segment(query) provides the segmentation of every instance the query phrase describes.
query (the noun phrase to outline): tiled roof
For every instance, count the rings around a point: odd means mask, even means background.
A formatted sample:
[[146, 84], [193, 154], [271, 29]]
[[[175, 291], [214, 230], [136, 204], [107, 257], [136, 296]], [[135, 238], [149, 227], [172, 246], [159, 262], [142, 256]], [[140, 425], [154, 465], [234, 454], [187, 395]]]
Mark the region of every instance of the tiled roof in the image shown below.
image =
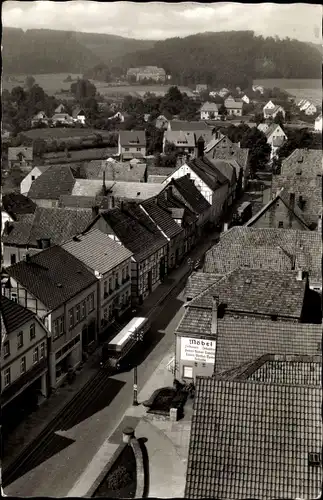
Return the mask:
[[94, 229], [85, 234], [75, 237], [63, 245], [63, 249], [65, 250], [81, 261], [86, 267], [94, 271], [98, 271], [102, 275], [108, 272], [118, 265], [131, 258], [132, 254], [128, 249], [113, 240], [107, 235], [96, 229]]
[[73, 119], [69, 114], [65, 113], [57, 113], [53, 115], [51, 119], [53, 120], [51, 121], [60, 121], [60, 120], [64, 121], [73, 122]]
[[167, 178], [167, 176], [159, 175], [149, 175], [147, 181], [149, 183], [163, 183]]
[[321, 149], [317, 150], [311, 149], [295, 149], [291, 155], [282, 161], [281, 170], [281, 175], [289, 176], [296, 175], [298, 170], [302, 170], [302, 177], [315, 177], [319, 174], [322, 175], [322, 153]]
[[103, 180], [95, 179], [76, 179], [71, 193], [65, 193], [74, 196], [80, 196], [91, 197], [102, 196], [106, 188], [109, 191], [115, 182], [111, 180], [112, 181], [105, 181], [105, 189], [103, 187]]
[[121, 131], [120, 130], [119, 135], [120, 142], [122, 146], [146, 146], [146, 140], [145, 131]]
[[4, 233], [2, 242], [6, 245], [16, 245], [37, 246], [37, 240], [49, 238], [52, 245], [58, 245], [63, 243], [73, 236], [85, 230], [92, 220], [92, 209], [85, 210], [57, 208], [46, 208], [38, 207], [33, 215], [20, 217], [18, 221], [12, 223], [12, 229], [8, 235]]
[[18, 160], [19, 156], [17, 156], [21, 153], [23, 155], [24, 159], [28, 161], [32, 161], [33, 159], [33, 149], [34, 148], [30, 147], [18, 146], [20, 147], [9, 147], [8, 150], [8, 161], [13, 161]]
[[227, 177], [222, 173], [222, 169], [218, 169], [215, 162], [211, 161], [205, 156], [194, 159], [187, 163], [190, 167], [194, 166], [205, 173], [210, 177], [214, 178], [213, 185], [215, 189], [228, 182]]
[[225, 107], [229, 109], [242, 109], [243, 105], [243, 102], [239, 101], [235, 101], [227, 100], [224, 103]]
[[169, 122], [170, 130], [175, 131], [198, 131], [207, 130], [208, 128], [207, 124], [205, 122], [201, 121], [184, 121], [170, 120]]
[[2, 335], [5, 333], [9, 334], [13, 332], [26, 323], [33, 320], [35, 315], [28, 309], [2, 295], [1, 294], [0, 301], [1, 325], [5, 328], [5, 332], [1, 331]]
[[[217, 346], [215, 366], [216, 373], [221, 373], [236, 369], [241, 365], [252, 362], [256, 358], [269, 354], [286, 355], [304, 355], [311, 356], [320, 355], [321, 351], [322, 330], [322, 326], [318, 324], [296, 323], [285, 321], [270, 321], [251, 318], [244, 318], [234, 319], [228, 317], [218, 321]], [[211, 325], [211, 310], [209, 310], [209, 322]]]
[[135, 203], [124, 203], [123, 207], [113, 209], [102, 213], [101, 215], [110, 226], [123, 245], [134, 254], [134, 258], [138, 261], [143, 260], [167, 244], [167, 241], [149, 218]]
[[72, 209], [89, 209], [95, 207], [99, 207], [100, 210], [108, 210], [111, 206], [110, 200], [108, 196], [92, 196], [92, 197], [65, 195], [67, 196], [61, 196], [59, 200], [59, 204], [61, 208]]
[[295, 268], [309, 272], [310, 278], [321, 280], [321, 262], [322, 244], [319, 232], [300, 231], [289, 229], [257, 228], [241, 227], [235, 226], [221, 235], [220, 241], [209, 250], [206, 254], [204, 265], [204, 272], [224, 274], [238, 267], [248, 267], [256, 269], [265, 268], [280, 271], [292, 269], [293, 259], [295, 262]]
[[152, 175], [156, 175], [167, 176], [172, 174], [176, 169], [177, 168], [167, 167], [157, 167], [150, 165], [148, 165], [147, 168], [147, 174], [148, 176]]
[[183, 202], [173, 195], [172, 191], [172, 187], [168, 185], [157, 197], [158, 199], [158, 203], [163, 207], [172, 211], [172, 217], [177, 218], [174, 214], [173, 210], [179, 210], [183, 211], [183, 221], [189, 224], [196, 222], [198, 216]]
[[186, 284], [184, 293], [186, 298], [192, 299], [204, 291], [210, 286], [214, 284], [224, 276], [221, 274], [213, 274], [209, 273], [193, 272], [188, 279]]
[[218, 171], [227, 179], [232, 183], [237, 176], [236, 173], [237, 168], [240, 169], [239, 165], [235, 162], [234, 163], [228, 160], [224, 160], [212, 159], [213, 160], [209, 160], [215, 167], [217, 171]]
[[289, 202], [289, 196], [286, 192], [284, 188], [281, 188], [274, 197], [255, 214], [246, 224], [247, 227], [252, 227], [255, 222], [256, 222], [280, 201], [282, 201], [286, 207], [303, 226], [304, 229], [309, 229], [310, 221], [306, 220], [305, 216], [297, 205], [291, 206]]
[[268, 315], [288, 317], [297, 319], [301, 319], [306, 288], [306, 280], [297, 281], [297, 271], [289, 271], [279, 272], [271, 270], [257, 269], [243, 269], [239, 268], [225, 276], [217, 283], [211, 286], [187, 304], [190, 307], [197, 307], [212, 308], [212, 296], [218, 295], [221, 303], [226, 305], [227, 311], [251, 314], [256, 315]]
[[[289, 177], [282, 175], [274, 175], [272, 181], [272, 193], [273, 195], [283, 188], [287, 194], [294, 193], [295, 195], [295, 203], [296, 209], [306, 223], [308, 225], [313, 224], [317, 225], [322, 206], [322, 177], [318, 177], [306, 178], [301, 176], [293, 176]], [[300, 195], [305, 202], [305, 204], [302, 210], [297, 206], [297, 204]]]
[[171, 182], [174, 186], [184, 198], [196, 213], [201, 214], [210, 208], [210, 204], [203, 196], [196, 187], [193, 181], [187, 176], [183, 176], [178, 179], [172, 179]]
[[174, 221], [171, 211], [167, 209], [158, 203], [158, 198], [156, 197], [155, 199], [151, 199], [144, 201], [141, 205], [146, 212], [147, 212], [149, 216], [167, 237], [171, 239], [183, 232], [182, 228]]
[[78, 115], [82, 115], [81, 116], [85, 114], [83, 108], [79, 107], [77, 107], [73, 110], [72, 115], [72, 117], [75, 118], [79, 117], [78, 116]]
[[103, 161], [97, 160], [98, 161], [93, 161], [84, 166], [84, 172], [87, 179], [103, 179], [103, 171], [105, 174], [105, 179], [108, 181], [112, 180], [115, 181], [140, 182], [144, 182], [146, 169], [146, 164], [139, 163], [132, 165], [125, 163]]
[[302, 498], [311, 499], [319, 497], [321, 490], [321, 466], [309, 466], [308, 457], [309, 453], [320, 453], [322, 444], [321, 427], [321, 391], [318, 387], [265, 384], [250, 382], [220, 380], [198, 377], [196, 387], [189, 451], [185, 493], [186, 498], [217, 498], [223, 500], [236, 500], [244, 498], [255, 498], [265, 500]]
[[114, 183], [111, 189], [111, 193], [114, 197], [127, 200], [145, 200], [154, 196], [158, 194], [164, 189], [164, 185], [160, 183], [154, 183], [132, 182], [126, 182], [118, 181]]
[[216, 142], [210, 147], [207, 155], [210, 160], [213, 159], [236, 160], [243, 170], [247, 168], [249, 152], [249, 148], [242, 148], [228, 139], [229, 137], [223, 136]]
[[219, 105], [215, 103], [211, 102], [205, 102], [200, 109], [200, 111], [213, 112], [217, 112], [219, 108]]
[[4, 194], [2, 197], [2, 209], [5, 211], [13, 218], [16, 216], [24, 214], [31, 214], [35, 212], [37, 205], [29, 198], [19, 193], [13, 193]]
[[204, 150], [205, 154], [209, 152], [221, 139], [221, 137], [216, 137], [213, 135], [211, 139], [205, 146]]
[[[282, 130], [279, 124], [276, 124], [274, 123], [270, 125], [264, 132], [267, 138], [267, 139], [275, 132], [277, 128], [281, 130], [282, 132]], [[258, 127], [258, 129], [260, 129], [259, 126], [264, 124], [260, 124]]]
[[6, 269], [8, 275], [14, 279], [30, 293], [41, 301], [48, 309], [53, 310], [66, 302], [82, 291], [94, 284], [97, 279], [81, 262], [62, 248], [57, 245], [36, 254], [30, 258], [30, 262], [22, 261]]
[[164, 134], [164, 140], [167, 142], [172, 143], [176, 145], [184, 148], [186, 147], [190, 147], [194, 148], [196, 144], [196, 140], [194, 132], [166, 130]]
[[61, 195], [66, 195], [71, 194], [75, 183], [75, 179], [72, 172], [71, 168], [67, 165], [62, 166], [58, 165], [54, 165], [49, 168], [34, 180], [28, 193], [28, 197], [32, 199], [49, 199], [58, 200]]

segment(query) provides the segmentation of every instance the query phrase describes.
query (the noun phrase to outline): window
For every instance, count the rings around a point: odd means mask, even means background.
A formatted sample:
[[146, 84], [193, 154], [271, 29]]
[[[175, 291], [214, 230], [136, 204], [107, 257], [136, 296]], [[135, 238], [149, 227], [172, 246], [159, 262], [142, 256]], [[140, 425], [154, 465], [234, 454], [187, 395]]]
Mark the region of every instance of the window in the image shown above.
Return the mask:
[[320, 466], [321, 464], [322, 459], [321, 458], [321, 453], [309, 453], [308, 458], [308, 462], [309, 466]]
[[81, 305], [81, 319], [84, 319], [86, 316], [86, 301], [84, 300]]
[[76, 324], [80, 322], [80, 318], [81, 310], [80, 305], [79, 303], [76, 307]]
[[65, 318], [63, 314], [59, 319], [59, 334], [61, 335], [63, 334], [65, 329], [64, 326]]
[[112, 290], [112, 278], [109, 278], [109, 292], [113, 291]]
[[284, 226], [283, 221], [279, 221], [278, 224], [278, 228], [283, 228]]
[[26, 372], [26, 358], [25, 356], [21, 358], [20, 363], [20, 373], [22, 374]]
[[23, 333], [22, 331], [17, 334], [17, 347], [20, 348], [23, 346]]
[[183, 369], [183, 378], [191, 378], [192, 380], [193, 376], [193, 368], [188, 366], [184, 366]]
[[123, 148], [126, 150], [124, 151], [129, 151], [129, 148], [127, 147]]
[[74, 314], [73, 309], [70, 309], [69, 314], [69, 329], [72, 329], [74, 326]]
[[35, 347], [33, 353], [33, 362], [34, 364], [38, 363], [39, 359], [39, 351], [38, 347]]
[[16, 254], [11, 254], [10, 257], [10, 261], [11, 265], [14, 265], [16, 262]]
[[11, 378], [10, 367], [9, 367], [4, 370], [4, 387], [7, 387], [11, 382]]
[[43, 342], [40, 346], [40, 359], [43, 359], [45, 356], [45, 343]]
[[104, 283], [104, 296], [108, 295], [107, 286], [108, 288], [108, 283], [106, 280]]
[[94, 293], [92, 293], [89, 297], [89, 312], [93, 311], [94, 307]]
[[126, 278], [126, 268], [123, 268], [122, 271], [122, 280], [124, 281]]
[[136, 148], [138, 153], [139, 152], [141, 151], [141, 148]]
[[31, 178], [32, 182], [33, 181], [35, 180], [35, 176], [32, 175]]
[[16, 293], [11, 293], [11, 300], [15, 301], [13, 302], [18, 302], [17, 295]]
[[8, 357], [10, 354], [10, 345], [9, 341], [5, 341], [7, 342], [4, 342], [3, 346], [4, 358]]
[[118, 288], [119, 284], [119, 278], [118, 271], [115, 276], [115, 288]]
[[35, 337], [36, 336], [35, 331], [35, 325], [34, 323], [30, 325], [30, 340], [33, 340]]

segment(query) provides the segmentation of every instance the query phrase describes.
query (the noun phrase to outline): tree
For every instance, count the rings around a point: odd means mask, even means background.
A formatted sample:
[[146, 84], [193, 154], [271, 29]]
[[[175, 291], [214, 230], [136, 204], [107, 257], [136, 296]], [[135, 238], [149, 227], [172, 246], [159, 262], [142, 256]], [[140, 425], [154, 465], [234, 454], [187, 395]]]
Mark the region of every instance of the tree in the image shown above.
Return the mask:
[[279, 124], [282, 128], [283, 127], [285, 119], [284, 120], [284, 116], [282, 112], [278, 112], [276, 116], [275, 116], [273, 121], [275, 124]]
[[225, 108], [224, 104], [222, 104], [219, 109], [219, 114], [222, 118], [222, 119], [228, 114], [227, 111], [226, 106]]
[[32, 76], [27, 76], [25, 80], [25, 86], [27, 90], [29, 90], [34, 86], [35, 82], [35, 78]]
[[94, 97], [95, 97], [96, 93], [96, 89], [95, 85], [90, 82], [89, 80], [85, 79], [78, 79], [77, 82], [73, 82], [71, 85], [70, 90], [73, 95], [74, 95], [76, 100], [80, 102], [81, 101], [87, 98]]
[[164, 149], [164, 153], [167, 155], [173, 154], [177, 152], [176, 145], [170, 142], [166, 141], [165, 147]]

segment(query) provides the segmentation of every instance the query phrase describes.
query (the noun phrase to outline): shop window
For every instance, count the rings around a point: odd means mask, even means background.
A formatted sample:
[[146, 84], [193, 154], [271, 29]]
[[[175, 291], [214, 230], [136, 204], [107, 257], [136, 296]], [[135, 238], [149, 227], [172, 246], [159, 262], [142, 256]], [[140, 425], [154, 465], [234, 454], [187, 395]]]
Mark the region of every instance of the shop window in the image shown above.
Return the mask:
[[26, 358], [25, 356], [21, 358], [20, 365], [20, 370], [21, 374], [24, 374], [26, 371]]
[[23, 347], [23, 333], [21, 330], [17, 335], [17, 347], [19, 348]]
[[35, 325], [34, 323], [30, 325], [30, 340], [33, 340], [35, 337], [36, 336], [35, 331]]
[[11, 381], [11, 376], [10, 367], [9, 367], [4, 370], [4, 387], [6, 387], [10, 385]]
[[187, 378], [192, 379], [193, 377], [193, 367], [188, 366], [184, 366], [183, 369], [183, 378]]

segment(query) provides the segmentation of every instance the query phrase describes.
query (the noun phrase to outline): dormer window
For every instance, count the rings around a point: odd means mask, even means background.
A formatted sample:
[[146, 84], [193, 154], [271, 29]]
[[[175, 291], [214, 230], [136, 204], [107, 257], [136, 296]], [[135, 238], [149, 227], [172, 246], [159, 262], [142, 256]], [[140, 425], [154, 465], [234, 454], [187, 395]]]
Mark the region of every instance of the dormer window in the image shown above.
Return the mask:
[[299, 156], [298, 163], [302, 163], [303, 161], [303, 156], [301, 156], [300, 158]]
[[321, 453], [309, 453], [308, 456], [308, 465], [312, 467], [317, 467], [321, 466], [321, 460], [322, 462]]

